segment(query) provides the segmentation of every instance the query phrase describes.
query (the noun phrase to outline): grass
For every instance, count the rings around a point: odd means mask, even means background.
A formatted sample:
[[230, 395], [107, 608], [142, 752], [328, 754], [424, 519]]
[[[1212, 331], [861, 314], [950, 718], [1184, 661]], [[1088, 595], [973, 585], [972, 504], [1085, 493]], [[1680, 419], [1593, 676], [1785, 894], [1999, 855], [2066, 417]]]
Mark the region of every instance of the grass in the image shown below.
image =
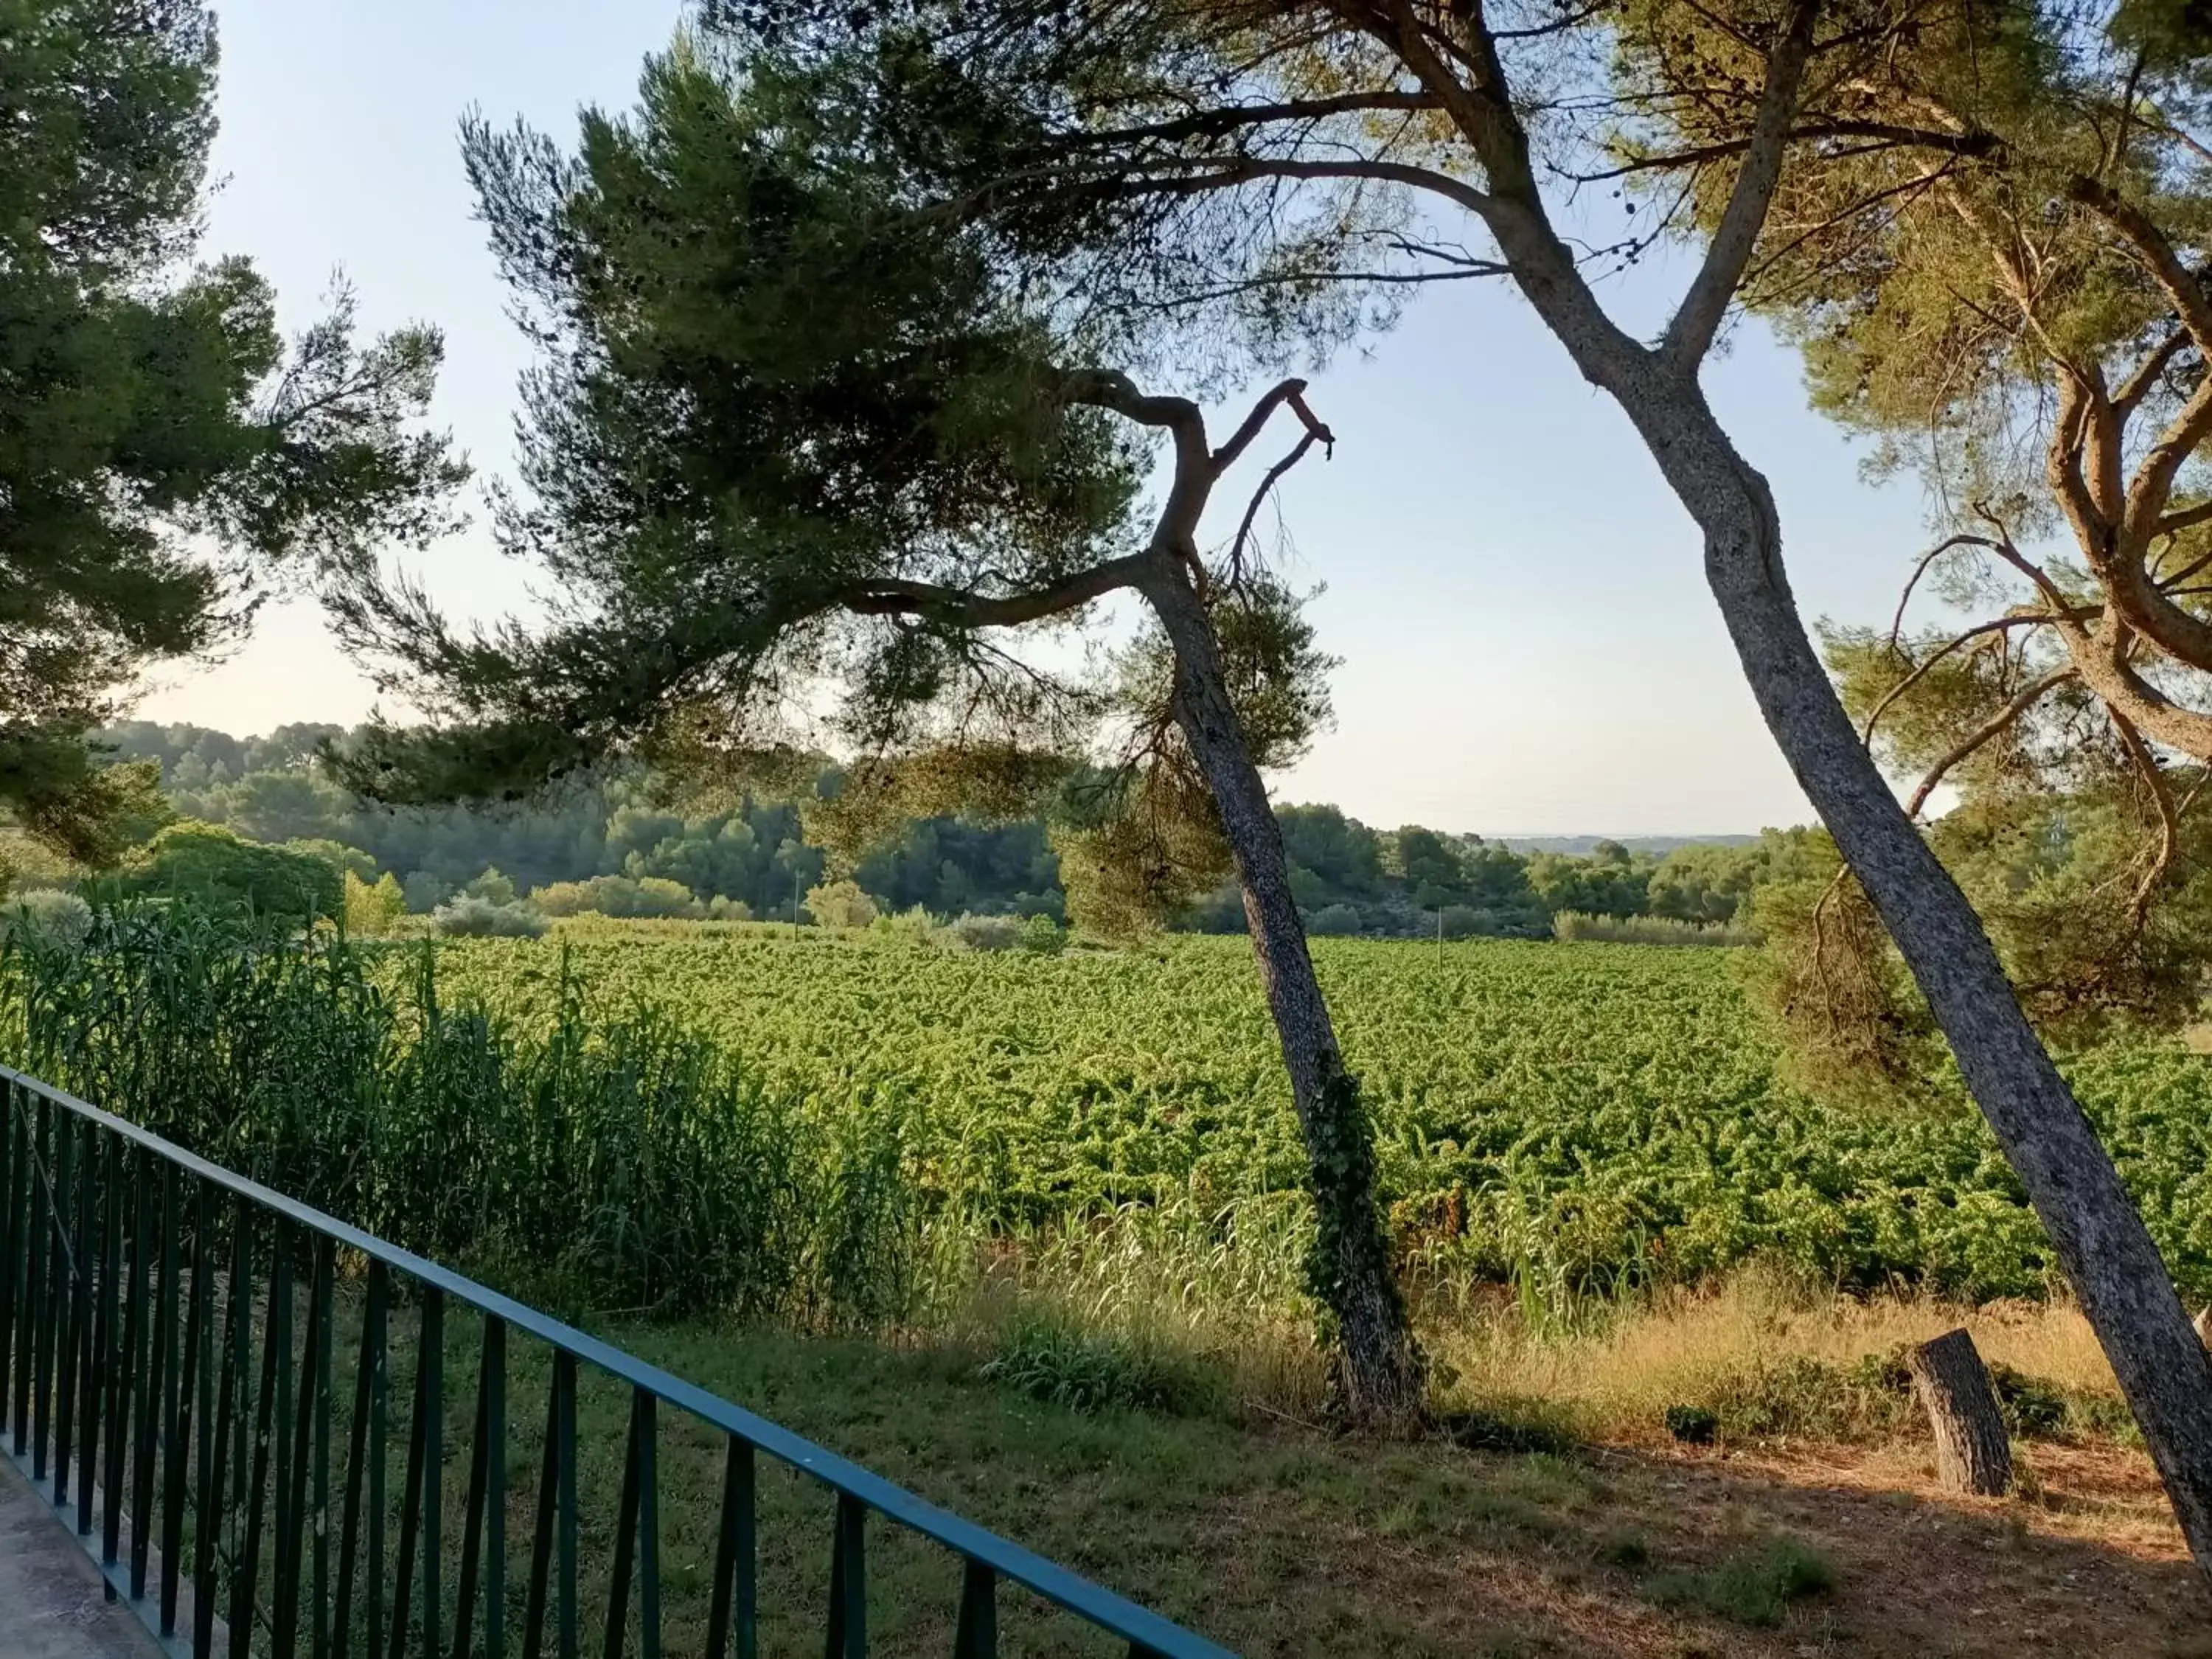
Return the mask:
[[1793, 1601], [1834, 1588], [1838, 1576], [1833, 1564], [1818, 1551], [1794, 1539], [1777, 1538], [1750, 1552], [1736, 1554], [1709, 1570], [1673, 1571], [1653, 1577], [1646, 1591], [1662, 1607], [1702, 1607], [1736, 1624], [1757, 1627], [1778, 1626]]
[[[945, 1173], [973, 1137], [915, 1151], [898, 1089], [854, 1085], [836, 1112], [646, 1006], [585, 1012], [563, 966], [543, 1024], [441, 1002], [426, 967], [412, 1000], [394, 998], [345, 952], [258, 949], [219, 933], [163, 931], [103, 960], [25, 979], [7, 1012], [9, 1048], [217, 1158], [606, 1332], [624, 1346], [1243, 1650], [1264, 1652], [1734, 1654], [1844, 1620], [1881, 1652], [2002, 1651], [1960, 1623], [1980, 1582], [1901, 1613], [1894, 1581], [1973, 1577], [1978, 1557], [1929, 1573], [1917, 1527], [1950, 1524], [1838, 1485], [1841, 1443], [1919, 1452], [1920, 1431], [1892, 1363], [1898, 1347], [1965, 1322], [1995, 1366], [2019, 1431], [2088, 1448], [2088, 1462], [2035, 1449], [2029, 1483], [2059, 1542], [2011, 1516], [1986, 1547], [2039, 1554], [2112, 1596], [2089, 1611], [2069, 1587], [2038, 1618], [2154, 1638], [2165, 1630], [2167, 1580], [2142, 1565], [2172, 1547], [2162, 1510], [2127, 1500], [2132, 1565], [2096, 1540], [2114, 1502], [2077, 1493], [2140, 1485], [2142, 1459], [2111, 1449], [2125, 1415], [2085, 1321], [2061, 1302], [1960, 1307], [1904, 1291], [1853, 1296], [1770, 1266], [1689, 1285], [1633, 1279], [1601, 1299], [1571, 1277], [1492, 1279], [1413, 1254], [1408, 1280], [1437, 1379], [1437, 1433], [1423, 1443], [1376, 1446], [1327, 1432], [1327, 1365], [1295, 1285], [1303, 1236], [1296, 1194], [1111, 1205], [1030, 1223], [978, 1219]], [[763, 1480], [763, 1652], [814, 1646], [829, 1571], [830, 1507], [817, 1486], [778, 1473]], [[664, 1562], [672, 1654], [697, 1650], [723, 1449], [672, 1415], [661, 1439]], [[878, 1652], [944, 1651], [957, 1578], [938, 1550], [878, 1527], [871, 1535], [872, 1633]], [[587, 1376], [582, 1402], [586, 1560], [605, 1562], [629, 1400]], [[516, 1354], [507, 1450], [514, 1561], [528, 1533], [548, 1372], [544, 1355]], [[445, 1492], [456, 1512], [468, 1468], [474, 1333], [460, 1320], [449, 1337]], [[1005, 1652], [1091, 1651], [1065, 1620], [1012, 1597]], [[1817, 1477], [1735, 1460], [1814, 1447]], [[1712, 1448], [1678, 1446], [1668, 1415], [1712, 1423]], [[1173, 1132], [1211, 1144], [1219, 1126], [1194, 1101]], [[404, 1446], [408, 1352], [396, 1355], [394, 1446]], [[1151, 1120], [1124, 1134], [1133, 1155], [1164, 1132]], [[964, 1175], [981, 1192], [1006, 1173], [979, 1162]]]
[[1723, 1440], [1880, 1441], [1920, 1432], [1909, 1395], [1890, 1362], [1900, 1349], [1964, 1324], [2014, 1400], [2015, 1431], [2038, 1435], [2133, 1437], [2116, 1381], [2083, 1316], [2066, 1302], [1996, 1304], [1977, 1309], [1910, 1293], [1845, 1297], [1776, 1270], [1755, 1268], [1698, 1290], [1666, 1289], [1588, 1310], [1577, 1326], [1532, 1325], [1516, 1304], [1500, 1296], [1429, 1310], [1425, 1335], [1445, 1378], [1446, 1402], [1493, 1412], [1539, 1409], [1583, 1438], [1651, 1442], [1669, 1436], [1668, 1413], [1710, 1413]]
[[[601, 1334], [1245, 1654], [1725, 1656], [1795, 1654], [1809, 1640], [1875, 1655], [2159, 1650], [2202, 1614], [2189, 1571], [2101, 1547], [2087, 1522], [2050, 1505], [1955, 1513], [1908, 1482], [1854, 1493], [1711, 1452], [1472, 1449], [1442, 1437], [1378, 1444], [1270, 1418], [1199, 1410], [1170, 1391], [1157, 1409], [1133, 1408], [1119, 1396], [1152, 1386], [1128, 1356], [1073, 1363], [1021, 1326], [998, 1347], [933, 1340], [900, 1344], [717, 1325], [614, 1322]], [[663, 1411], [659, 1461], [667, 1651], [696, 1655], [704, 1633], [722, 1449], [672, 1411]], [[819, 1646], [831, 1510], [820, 1487], [764, 1461], [760, 1484], [762, 1652], [793, 1654]], [[872, 1652], [932, 1655], [949, 1650], [958, 1568], [942, 1551], [877, 1519], [867, 1532]], [[580, 1412], [584, 1559], [603, 1575], [620, 1476], [627, 1397], [586, 1373]], [[510, 1561], [526, 1560], [548, 1367], [520, 1346], [512, 1362]], [[473, 1334], [456, 1320], [447, 1339], [447, 1540], [459, 1539], [474, 1376]], [[1004, 1653], [1080, 1655], [1113, 1650], [1024, 1594], [1002, 1598]], [[1989, 1639], [1967, 1611], [2026, 1587], [2054, 1645], [2038, 1650]], [[1003, 1360], [1018, 1352], [1056, 1380], [1089, 1379], [1056, 1402]], [[585, 1644], [594, 1647], [605, 1579], [586, 1575]], [[392, 1357], [397, 1403], [416, 1365], [404, 1339]]]

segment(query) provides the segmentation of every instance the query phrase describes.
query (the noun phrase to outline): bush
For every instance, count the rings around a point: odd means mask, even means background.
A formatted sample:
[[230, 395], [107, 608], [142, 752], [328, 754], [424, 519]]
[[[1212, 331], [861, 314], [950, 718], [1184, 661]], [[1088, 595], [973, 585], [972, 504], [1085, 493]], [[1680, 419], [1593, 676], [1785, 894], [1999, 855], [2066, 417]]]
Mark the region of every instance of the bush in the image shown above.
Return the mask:
[[1358, 908], [1348, 903], [1338, 903], [1327, 906], [1314, 913], [1306, 921], [1306, 931], [1313, 936], [1348, 936], [1359, 934], [1363, 928], [1363, 919]]
[[916, 905], [904, 911], [878, 915], [871, 926], [870, 931], [877, 935], [919, 942], [929, 941], [937, 931], [936, 921], [923, 906]]
[[166, 826], [112, 881], [114, 890], [125, 895], [188, 899], [215, 911], [241, 911], [271, 919], [303, 921], [338, 915], [344, 898], [340, 871], [323, 858], [246, 841], [224, 827], [187, 819]]
[[635, 878], [610, 873], [576, 882], [561, 882], [532, 890], [529, 902], [549, 916], [568, 916], [589, 913], [622, 919], [655, 918], [689, 920], [704, 918], [709, 911], [680, 883], [664, 878]]
[[1636, 916], [1620, 918], [1563, 910], [1553, 918], [1554, 934], [1559, 940], [1698, 946], [1747, 946], [1758, 944], [1758, 936], [1747, 927], [1723, 924], [1703, 924], [1661, 916]]
[[42, 943], [74, 948], [85, 941], [93, 926], [94, 912], [86, 900], [74, 892], [55, 890], [32, 890], [9, 898], [0, 908], [0, 940]]
[[513, 880], [494, 866], [489, 866], [478, 876], [465, 884], [461, 890], [463, 896], [483, 900], [494, 905], [505, 906], [516, 902], [520, 896]]
[[536, 938], [544, 935], [550, 923], [537, 908], [524, 902], [497, 903], [479, 896], [464, 895], [434, 911], [431, 922], [438, 933], [450, 937], [492, 937]]
[[754, 919], [753, 908], [744, 901], [717, 894], [708, 902], [707, 914], [709, 920], [729, 921], [749, 921]]
[[1685, 1443], [1704, 1445], [1714, 1443], [1721, 1424], [1716, 1413], [1704, 1407], [1684, 1405], [1667, 1407], [1663, 1415], [1666, 1427], [1674, 1439]]
[[408, 913], [415, 915], [428, 915], [451, 896], [453, 890], [450, 884], [431, 872], [417, 870], [406, 874], [401, 884]]
[[1647, 1588], [1653, 1599], [1666, 1607], [1696, 1606], [1742, 1625], [1757, 1627], [1779, 1625], [1790, 1602], [1832, 1589], [1836, 1582], [1835, 1567], [1820, 1552], [1796, 1540], [1777, 1537], [1754, 1551], [1730, 1558], [1711, 1571], [1675, 1571], [1655, 1577]]
[[879, 910], [873, 899], [848, 878], [820, 884], [806, 891], [805, 907], [817, 926], [842, 929], [867, 928], [877, 918]]
[[327, 838], [292, 839], [277, 844], [280, 850], [319, 860], [343, 873], [352, 873], [364, 881], [373, 881], [378, 873], [375, 858], [367, 852]]
[[349, 869], [343, 875], [343, 915], [348, 933], [360, 938], [376, 938], [388, 935], [408, 910], [404, 894], [397, 878], [388, 872], [373, 884]]
[[1024, 951], [1036, 954], [1056, 955], [1065, 951], [1067, 942], [1067, 931], [1048, 915], [1035, 915], [1026, 918], [1021, 925], [1019, 947]]
[[941, 933], [956, 947], [980, 951], [999, 951], [1016, 948], [1022, 943], [1023, 924], [1015, 918], [999, 915], [963, 915], [947, 925]]

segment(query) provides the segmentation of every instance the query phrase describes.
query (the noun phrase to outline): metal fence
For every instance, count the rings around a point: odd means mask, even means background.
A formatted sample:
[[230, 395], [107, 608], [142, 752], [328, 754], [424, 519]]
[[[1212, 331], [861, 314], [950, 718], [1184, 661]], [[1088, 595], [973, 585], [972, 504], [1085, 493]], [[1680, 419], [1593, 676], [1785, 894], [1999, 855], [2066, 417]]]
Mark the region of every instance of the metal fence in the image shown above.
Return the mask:
[[[643, 1659], [664, 1651], [660, 1454], [670, 1416], [720, 1441], [720, 1490], [703, 1640], [704, 1659], [753, 1659], [761, 1641], [757, 1487], [763, 1455], [826, 1488], [832, 1543], [818, 1608], [829, 1659], [866, 1652], [871, 1516], [941, 1544], [958, 1579], [954, 1655], [975, 1659], [998, 1653], [1000, 1583], [1021, 1585], [1133, 1655], [1194, 1659], [1226, 1650], [739, 1407], [478, 1284], [246, 1180], [39, 1081], [0, 1066], [0, 1426], [15, 1461], [61, 1511], [119, 1595], [176, 1656], [312, 1653], [313, 1659], [576, 1658], [589, 1624], [606, 1659], [623, 1659], [634, 1632]], [[579, 1382], [598, 1372], [629, 1391], [628, 1428], [611, 1527], [582, 1504], [579, 1487]], [[509, 1491], [509, 1384], [525, 1343], [550, 1350], [535, 1494]], [[449, 1324], [475, 1326], [473, 1398], [457, 1551], [446, 1489]], [[509, 1559], [509, 1532], [519, 1507], [527, 1523], [526, 1559]], [[349, 1370], [350, 1407], [333, 1444], [339, 1368]], [[410, 1392], [395, 1403], [395, 1365], [412, 1345]], [[394, 1468], [394, 1414], [404, 1417], [404, 1447]]]

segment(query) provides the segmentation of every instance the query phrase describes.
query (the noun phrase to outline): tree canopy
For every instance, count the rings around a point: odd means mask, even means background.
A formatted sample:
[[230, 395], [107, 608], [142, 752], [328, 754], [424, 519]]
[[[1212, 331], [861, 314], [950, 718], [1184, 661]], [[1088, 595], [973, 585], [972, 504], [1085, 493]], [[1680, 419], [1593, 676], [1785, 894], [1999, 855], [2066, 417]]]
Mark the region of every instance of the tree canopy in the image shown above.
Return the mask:
[[[2205, 931], [2212, 842], [2196, 817], [2212, 739], [2212, 640], [2204, 442], [2212, 434], [2211, 317], [2202, 292], [2212, 198], [2203, 142], [2203, 61], [2180, 8], [1968, 7], [1915, 1], [1878, 14], [1890, 51], [1878, 76], [1844, 60], [1808, 77], [1744, 296], [1801, 349], [1814, 407], [1872, 442], [1871, 471], [1920, 477], [1939, 539], [1913, 560], [1893, 618], [1826, 629], [1826, 657], [1869, 744], [1908, 788], [1914, 816], [1957, 799], [1929, 840], [1975, 902], [2028, 1006], [2046, 1030], [2076, 1038], [2115, 1018], [2169, 1025], [2192, 1016], [2212, 939]], [[1749, 15], [1723, 12], [1639, 40], [1635, 65], [1664, 116], [1619, 129], [1613, 167], [1650, 200], [1686, 199], [1685, 222], [1711, 224], [1724, 210], [1727, 162], [1749, 142], [1762, 51], [1742, 33]], [[1845, 880], [1808, 908], [1769, 916], [1807, 1048], [1832, 1050], [1839, 1021], [1858, 1031], [1844, 1045], [1900, 1079], [1923, 1070], [1927, 1016], [1902, 974], [1852, 955], [1889, 949]]]
[[[822, 734], [857, 759], [823, 826], [855, 851], [886, 815], [932, 799], [1011, 816], [1050, 797], [1065, 807], [1061, 871], [1093, 927], [1124, 932], [1234, 868], [1308, 1144], [1317, 1218], [1311, 1289], [1328, 1311], [1347, 1410], [1394, 1416], [1419, 1410], [1423, 1376], [1375, 1206], [1371, 1135], [1316, 979], [1261, 769], [1291, 760], [1328, 713], [1323, 657], [1296, 600], [1246, 546], [1249, 521], [1211, 562], [1200, 537], [1217, 485], [1279, 414], [1304, 432], [1260, 488], [1332, 437], [1291, 378], [1279, 381], [1217, 445], [1194, 397], [1140, 388], [1132, 372], [1160, 341], [1124, 313], [1108, 320], [1077, 296], [1102, 280], [1114, 248], [1089, 214], [996, 222], [946, 209], [943, 148], [991, 142], [997, 111], [944, 104], [924, 128], [877, 95], [901, 74], [896, 40], [822, 52], [738, 51], [710, 31], [649, 60], [631, 116], [586, 111], [573, 155], [537, 133], [470, 125], [463, 147], [502, 270], [530, 309], [543, 359], [524, 389], [521, 486], [500, 519], [507, 546], [550, 571], [564, 601], [547, 627], [456, 633], [419, 590], [358, 558], [334, 605], [345, 635], [437, 722], [427, 733], [381, 726], [335, 762], [356, 785], [396, 802], [519, 793], [624, 755], [699, 776], [791, 757]], [[1146, 619], [1097, 669], [1055, 672], [1036, 659], [1034, 635], [1084, 616], [1114, 593], [1140, 601]], [[1137, 489], [1156, 442], [1171, 457], [1164, 498], [1141, 526]], [[853, 896], [834, 882], [817, 890], [848, 915]]]
[[[680, 781], [630, 767], [581, 779], [522, 804], [394, 808], [356, 798], [320, 774], [318, 754], [354, 741], [344, 727], [300, 722], [246, 738], [202, 727], [135, 720], [96, 734], [104, 750], [159, 771], [162, 814], [222, 825], [253, 842], [350, 849], [360, 876], [393, 875], [414, 912], [429, 912], [493, 868], [550, 913], [787, 915], [793, 900], [821, 881], [833, 859], [817, 831], [848, 782], [846, 769], [825, 758], [795, 775], [792, 790], [696, 799]], [[1555, 912], [1568, 909], [1712, 924], [1747, 919], [1752, 889], [1789, 868], [1805, 831], [1772, 832], [1754, 841], [1620, 851], [1617, 857], [1519, 850], [1476, 836], [1411, 826], [1384, 831], [1328, 805], [1277, 805], [1296, 901], [1311, 925], [1327, 912], [1328, 931], [1385, 937], [1482, 936], [1550, 938]], [[954, 811], [883, 819], [855, 854], [843, 835], [835, 860], [884, 912], [1069, 918], [1060, 853], [1070, 827], [1045, 809], [1006, 819]], [[1248, 921], [1233, 882], [1168, 913], [1168, 927], [1243, 933]], [[1434, 889], [1422, 893], [1403, 872], [1409, 843]], [[1602, 878], [1612, 908], [1595, 901], [1590, 884]]]
[[210, 651], [250, 618], [259, 580], [276, 558], [326, 558], [368, 541], [428, 535], [461, 471], [440, 438], [409, 428], [428, 401], [441, 349], [435, 332], [415, 328], [359, 345], [349, 295], [288, 347], [278, 332], [270, 289], [242, 259], [193, 263], [212, 118], [216, 46], [210, 15], [193, 0], [7, 0], [0, 5], [0, 101], [11, 113], [0, 133], [0, 800], [33, 835], [76, 859], [101, 863], [118, 855], [139, 800], [131, 773], [100, 768], [82, 739], [116, 712], [149, 661]]

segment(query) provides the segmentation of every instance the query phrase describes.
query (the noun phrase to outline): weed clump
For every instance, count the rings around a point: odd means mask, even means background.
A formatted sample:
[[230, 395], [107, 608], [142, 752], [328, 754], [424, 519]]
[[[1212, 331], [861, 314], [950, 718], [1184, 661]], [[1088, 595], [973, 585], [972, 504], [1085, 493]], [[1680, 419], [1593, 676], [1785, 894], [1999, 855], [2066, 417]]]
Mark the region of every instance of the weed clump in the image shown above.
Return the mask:
[[1795, 1538], [1776, 1537], [1753, 1550], [1733, 1556], [1712, 1569], [1674, 1571], [1655, 1576], [1645, 1587], [1648, 1595], [1662, 1607], [1697, 1607], [1747, 1627], [1770, 1627], [1779, 1624], [1792, 1602], [1834, 1588], [1837, 1571], [1825, 1554]]
[[1665, 1408], [1664, 1421], [1668, 1432], [1676, 1441], [1688, 1444], [1705, 1445], [1713, 1443], [1717, 1437], [1720, 1424], [1717, 1414], [1704, 1407], [1685, 1405], [1674, 1405]]
[[1017, 1316], [1000, 1335], [996, 1352], [980, 1367], [981, 1375], [1019, 1393], [1078, 1412], [1092, 1413], [1118, 1408], [1186, 1417], [1220, 1416], [1230, 1409], [1229, 1393], [1219, 1373], [1194, 1357], [1160, 1351], [1118, 1334], [1083, 1331], [1060, 1317], [1032, 1312]]

